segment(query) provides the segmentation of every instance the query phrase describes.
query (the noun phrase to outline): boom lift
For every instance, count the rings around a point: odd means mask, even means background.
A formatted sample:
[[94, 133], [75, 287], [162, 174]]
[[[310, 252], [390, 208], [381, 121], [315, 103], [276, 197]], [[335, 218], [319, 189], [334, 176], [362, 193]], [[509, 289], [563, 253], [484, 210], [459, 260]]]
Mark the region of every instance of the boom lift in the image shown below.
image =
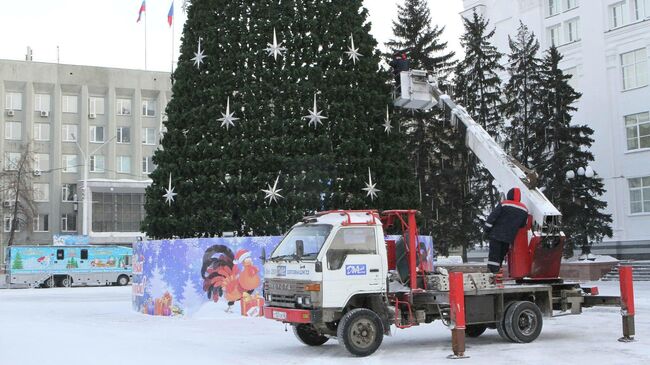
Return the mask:
[[[322, 212], [304, 218], [291, 229], [267, 259], [264, 254], [264, 317], [293, 325], [295, 337], [308, 346], [320, 346], [334, 336], [354, 356], [369, 356], [380, 346], [384, 335], [391, 335], [390, 327], [407, 328], [439, 320], [454, 326], [456, 306], [451, 307], [450, 276], [441, 270], [431, 270], [422, 264], [415, 209], [379, 211], [371, 210], [358, 211], [340, 210]], [[585, 288], [576, 283], [565, 282], [558, 277], [564, 236], [559, 230], [560, 213], [534, 185], [534, 179], [503, 151], [481, 126], [474, 122], [465, 110], [440, 91], [436, 82], [421, 71], [410, 71], [402, 74], [401, 92], [395, 97], [395, 105], [415, 109], [429, 108], [438, 105], [444, 109], [449, 120], [464, 134], [467, 145], [485, 165], [503, 190], [518, 186], [530, 212], [529, 227], [521, 230], [510, 256], [517, 258], [509, 262], [512, 280], [502, 283], [495, 282], [493, 274], [478, 272], [463, 274], [463, 287], [457, 287], [464, 301], [467, 337], [478, 337], [488, 328], [496, 329], [504, 340], [515, 342], [532, 342], [541, 333], [543, 317], [552, 317], [555, 313], [580, 314], [583, 308], [597, 306], [620, 306], [623, 310], [624, 338], [630, 340], [634, 335], [634, 309], [631, 273], [621, 283], [623, 298], [598, 295], [597, 288]], [[385, 239], [388, 229], [402, 231], [400, 240]]]

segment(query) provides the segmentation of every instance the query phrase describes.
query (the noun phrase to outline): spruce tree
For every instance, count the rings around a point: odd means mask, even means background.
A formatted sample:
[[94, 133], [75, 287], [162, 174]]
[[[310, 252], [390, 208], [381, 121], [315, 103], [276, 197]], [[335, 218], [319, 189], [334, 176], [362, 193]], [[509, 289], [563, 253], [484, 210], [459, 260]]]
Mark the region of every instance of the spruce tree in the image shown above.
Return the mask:
[[[412, 206], [416, 190], [402, 145], [402, 135], [396, 127], [387, 135], [382, 127], [386, 106], [390, 104], [390, 88], [385, 82], [387, 75], [377, 69], [380, 59], [361, 0], [332, 2], [319, 0], [255, 1], [215, 1], [194, 2], [189, 6], [177, 69], [173, 75], [173, 96], [167, 108], [166, 132], [154, 157], [157, 169], [150, 175], [154, 183], [147, 189], [145, 231], [153, 237], [183, 236], [209, 236], [232, 230], [241, 235], [259, 235], [280, 234], [306, 214], [323, 209], [364, 208], [400, 208]], [[363, 189], [368, 181], [369, 169], [379, 194], [372, 200]], [[171, 205], [163, 199], [170, 177], [177, 196]], [[314, 107], [314, 98], [323, 119], [304, 119]], [[205, 58], [197, 62], [199, 40]], [[267, 194], [261, 190], [273, 191], [274, 184], [281, 197]], [[229, 101], [229, 111], [237, 121], [224, 117]]]
[[541, 79], [541, 61], [538, 56], [539, 43], [535, 36], [521, 21], [515, 39], [509, 38], [510, 53], [508, 57], [508, 67], [509, 79], [505, 87], [504, 94], [505, 99], [502, 109], [504, 115], [509, 121], [510, 126], [506, 130], [506, 136], [505, 145], [512, 156], [526, 167], [530, 169], [535, 167], [530, 160], [534, 155], [534, 151], [538, 148], [531, 143], [536, 140], [535, 131], [538, 129], [536, 125], [545, 123], [540, 119], [540, 111], [542, 100], [539, 95]]
[[[449, 247], [464, 245], [468, 241], [462, 236], [467, 227], [461, 223], [458, 216], [464, 205], [463, 191], [465, 186], [462, 171], [465, 166], [459, 157], [457, 146], [460, 137], [450, 126], [446, 124], [440, 110], [436, 108], [428, 111], [401, 111], [400, 119], [409, 136], [409, 150], [412, 156], [419, 188], [422, 217], [421, 232], [433, 236], [438, 252], [447, 255]], [[438, 76], [441, 87], [446, 90], [448, 86], [446, 81], [455, 64], [453, 52], [447, 50], [447, 43], [441, 40], [445, 27], [433, 26], [427, 0], [406, 0], [403, 5], [398, 6], [398, 18], [393, 23], [394, 39], [385, 44], [393, 51], [404, 51], [408, 55], [412, 69], [424, 69]]]
[[[541, 111], [546, 124], [540, 127], [536, 133], [539, 137], [533, 160], [540, 175], [540, 185], [545, 188], [544, 193], [562, 213], [562, 229], [566, 235], [565, 256], [572, 257], [574, 248], [580, 247], [583, 254], [589, 254], [592, 242], [601, 242], [604, 237], [611, 237], [611, 215], [602, 213], [607, 203], [598, 199], [605, 191], [602, 179], [596, 174], [592, 177], [575, 173], [580, 168], [585, 169], [595, 158], [589, 150], [593, 141], [591, 137], [594, 131], [586, 125], [572, 125], [572, 114], [577, 110], [575, 104], [581, 95], [572, 88], [569, 83], [570, 75], [564, 74], [558, 66], [563, 57], [555, 47], [551, 47], [546, 54], [542, 66], [542, 80], [540, 96], [545, 102]], [[573, 171], [573, 178], [567, 179], [567, 171]]]
[[[463, 18], [465, 32], [461, 37], [461, 43], [465, 51], [465, 58], [459, 62], [455, 69], [454, 86], [454, 94], [456, 101], [464, 106], [472, 118], [479, 124], [494, 138], [498, 141], [503, 133], [503, 121], [499, 109], [501, 102], [501, 81], [497, 73], [504, 68], [498, 63], [502, 55], [489, 41], [494, 35], [494, 30], [488, 30], [488, 21], [474, 11], [470, 19]], [[467, 236], [469, 241], [476, 242], [481, 239], [482, 231], [482, 225], [478, 218], [497, 204], [499, 194], [494, 185], [492, 176], [468, 150], [464, 145], [458, 146], [463, 153], [468, 154], [467, 173], [467, 188], [464, 219], [467, 223]]]

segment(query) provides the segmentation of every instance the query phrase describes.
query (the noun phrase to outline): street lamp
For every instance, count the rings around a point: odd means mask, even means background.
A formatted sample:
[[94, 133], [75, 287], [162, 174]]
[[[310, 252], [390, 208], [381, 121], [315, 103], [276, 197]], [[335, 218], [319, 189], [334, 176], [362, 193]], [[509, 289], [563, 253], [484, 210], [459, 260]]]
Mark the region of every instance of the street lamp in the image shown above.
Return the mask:
[[[567, 181], [571, 180], [579, 176], [589, 179], [595, 177], [595, 172], [591, 166], [584, 167], [579, 167], [575, 172], [572, 170], [568, 170], [566, 173], [566, 177]], [[591, 253], [588, 244], [586, 237], [584, 242], [582, 248], [581, 246], [582, 252], [580, 256], [579, 255], [579, 260], [582, 261], [586, 259], [592, 261], [594, 261], [596, 257]], [[588, 254], [584, 252], [588, 250]], [[583, 193], [586, 194], [586, 192]], [[574, 199], [575, 202], [575, 196]]]
[[87, 236], [88, 234], [88, 191], [87, 186], [89, 167], [89, 158], [111, 141], [118, 136], [114, 136], [103, 143], [89, 154], [86, 155], [78, 142], [76, 136], [72, 133], [72, 138], [73, 138], [80, 152], [83, 159], [83, 176], [82, 213], [82, 235]]

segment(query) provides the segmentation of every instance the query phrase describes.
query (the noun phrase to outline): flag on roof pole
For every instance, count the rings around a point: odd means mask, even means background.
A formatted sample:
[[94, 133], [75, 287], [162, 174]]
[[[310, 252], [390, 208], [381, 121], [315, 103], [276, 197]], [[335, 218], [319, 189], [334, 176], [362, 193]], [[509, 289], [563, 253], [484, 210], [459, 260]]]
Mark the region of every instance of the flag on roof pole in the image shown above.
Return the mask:
[[139, 10], [139, 15], [137, 21], [138, 22], [140, 22], [142, 15], [143, 12], [145, 12], [146, 8], [145, 2], [147, 1], [144, 0], [143, 1]]
[[167, 19], [167, 20], [170, 27], [172, 26], [173, 18], [174, 8], [173, 4], [174, 6], [173, 0], [172, 1], [168, 14]]

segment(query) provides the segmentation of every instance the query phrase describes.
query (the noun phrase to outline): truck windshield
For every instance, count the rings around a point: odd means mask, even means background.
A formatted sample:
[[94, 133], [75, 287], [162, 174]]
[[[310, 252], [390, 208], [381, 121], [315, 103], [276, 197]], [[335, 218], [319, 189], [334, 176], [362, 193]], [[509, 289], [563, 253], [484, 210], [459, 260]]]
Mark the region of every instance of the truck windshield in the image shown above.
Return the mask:
[[[280, 260], [284, 259], [291, 260], [297, 260], [302, 258], [315, 259], [330, 233], [332, 225], [303, 225], [295, 227], [287, 234], [273, 252], [270, 258], [272, 260]], [[296, 251], [299, 241], [302, 241], [303, 253], [300, 257]]]

